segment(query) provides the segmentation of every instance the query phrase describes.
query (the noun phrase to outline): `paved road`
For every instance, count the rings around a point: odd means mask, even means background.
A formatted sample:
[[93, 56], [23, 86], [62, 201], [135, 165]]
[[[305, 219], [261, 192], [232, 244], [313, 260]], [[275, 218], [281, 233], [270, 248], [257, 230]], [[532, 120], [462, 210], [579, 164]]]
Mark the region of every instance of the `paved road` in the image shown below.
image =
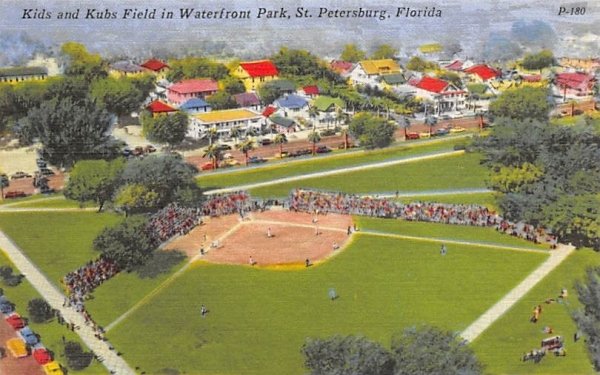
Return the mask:
[[261, 182], [251, 184], [241, 185], [218, 189], [210, 190], [203, 193], [205, 194], [216, 194], [242, 190], [248, 190], [260, 187], [268, 186], [318, 177], [323, 177], [340, 174], [365, 170], [373, 168], [378, 168], [424, 160], [463, 154], [465, 150], [458, 150], [456, 151], [437, 152], [424, 155], [407, 157], [380, 162], [365, 164], [357, 166], [347, 167], [331, 170], [305, 174], [297, 176], [292, 176]]
[[110, 342], [99, 340], [94, 336], [95, 332], [91, 327], [86, 325], [83, 315], [68, 307], [63, 307], [63, 303], [65, 299], [65, 295], [56, 288], [46, 277], [4, 233], [0, 230], [0, 248], [4, 250], [9, 258], [17, 268], [21, 274], [25, 275], [27, 279], [43, 298], [49, 303], [52, 308], [59, 310], [66, 321], [74, 324], [79, 327], [75, 332], [80, 336], [82, 340], [95, 354], [104, 359], [102, 363], [108, 370], [115, 374], [124, 375], [134, 375], [135, 371], [128, 365], [122, 357], [118, 356], [116, 350], [111, 350]]
[[535, 270], [524, 280], [482, 315], [460, 334], [466, 340], [470, 342], [474, 340], [513, 306], [547, 275], [558, 266], [576, 249], [572, 246], [560, 244], [557, 249], [550, 252], [550, 257]]

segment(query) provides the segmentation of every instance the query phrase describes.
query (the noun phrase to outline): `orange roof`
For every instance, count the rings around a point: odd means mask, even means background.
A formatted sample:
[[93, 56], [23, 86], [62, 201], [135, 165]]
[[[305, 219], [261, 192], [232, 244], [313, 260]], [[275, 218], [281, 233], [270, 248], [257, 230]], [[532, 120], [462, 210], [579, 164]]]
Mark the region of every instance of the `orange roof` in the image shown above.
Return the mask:
[[501, 73], [499, 71], [488, 66], [483, 64], [479, 64], [481, 65], [476, 65], [464, 70], [466, 73], [479, 75], [478, 76], [484, 81], [489, 79], [498, 77]]
[[272, 61], [268, 60], [259, 60], [261, 61], [243, 62], [240, 63], [240, 67], [246, 71], [250, 77], [254, 77], [275, 76], [279, 74], [277, 68]]
[[164, 68], [169, 68], [169, 66], [165, 63], [159, 60], [155, 59], [150, 59], [143, 63], [141, 66], [147, 69], [154, 71], [159, 71]]
[[162, 113], [178, 111], [176, 109], [163, 102], [159, 100], [156, 100], [152, 102], [146, 107], [150, 112], [155, 113]]

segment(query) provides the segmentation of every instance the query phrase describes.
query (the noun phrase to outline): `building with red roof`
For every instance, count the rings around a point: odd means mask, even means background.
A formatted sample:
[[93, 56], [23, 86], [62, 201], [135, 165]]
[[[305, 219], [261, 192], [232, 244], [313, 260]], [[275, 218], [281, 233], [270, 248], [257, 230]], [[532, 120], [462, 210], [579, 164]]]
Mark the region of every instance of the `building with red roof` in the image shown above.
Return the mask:
[[463, 71], [475, 78], [477, 80], [483, 82], [500, 77], [501, 75], [501, 71], [490, 67], [484, 64], [478, 64], [480, 65], [475, 65]]
[[593, 95], [593, 89], [596, 81], [593, 75], [581, 72], [574, 72], [570, 73], [560, 73], [555, 76], [554, 85], [554, 93], [560, 95], [565, 98], [569, 97], [574, 98]]
[[415, 96], [433, 104], [433, 108], [430, 109], [433, 113], [438, 114], [445, 112], [462, 111], [465, 107], [465, 102], [466, 92], [457, 88], [457, 87], [450, 83], [438, 78], [425, 76], [420, 79], [414, 79], [409, 81], [409, 84], [415, 87]]
[[178, 110], [174, 108], [163, 102], [159, 100], [156, 100], [152, 102], [145, 108], [152, 114], [153, 118], [154, 117], [160, 114], [166, 114], [173, 113], [177, 111]]
[[341, 75], [342, 76], [348, 76], [354, 67], [354, 64], [350, 62], [337, 60], [333, 60], [330, 64], [330, 68], [335, 72]]
[[302, 91], [305, 96], [312, 97], [319, 95], [320, 91], [319, 87], [315, 85], [307, 85], [309, 86], [304, 86], [302, 89]]
[[142, 64], [140, 66], [148, 71], [156, 74], [163, 73], [171, 67], [162, 61], [153, 58], [148, 60]]
[[455, 71], [462, 71], [463, 67], [463, 62], [459, 60], [454, 60], [453, 62], [445, 66], [444, 68], [448, 70]]
[[204, 98], [217, 92], [218, 88], [218, 83], [213, 79], [190, 79], [188, 80], [184, 80], [167, 87], [167, 98], [171, 103], [180, 104], [192, 98]]
[[237, 68], [231, 73], [240, 79], [244, 84], [247, 91], [254, 91], [263, 83], [277, 78], [279, 73], [277, 68], [273, 62], [269, 60], [259, 60], [253, 61], [241, 62]]

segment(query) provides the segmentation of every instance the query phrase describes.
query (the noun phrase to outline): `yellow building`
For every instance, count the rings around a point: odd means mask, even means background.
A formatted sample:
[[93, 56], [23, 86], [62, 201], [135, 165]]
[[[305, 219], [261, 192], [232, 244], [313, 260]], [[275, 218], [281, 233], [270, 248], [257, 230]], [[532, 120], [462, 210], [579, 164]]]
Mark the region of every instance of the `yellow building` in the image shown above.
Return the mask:
[[372, 85], [377, 85], [377, 78], [384, 75], [401, 73], [402, 71], [399, 65], [392, 59], [382, 59], [380, 60], [364, 60], [359, 62], [351, 72], [349, 77], [352, 84]]
[[596, 58], [584, 58], [586, 59], [578, 58], [574, 58], [564, 57], [559, 60], [560, 66], [568, 68], [572, 68], [578, 70], [582, 70], [588, 72], [592, 72], [600, 69], [600, 59]]
[[0, 82], [9, 83], [17, 83], [25, 81], [44, 80], [46, 79], [48, 74], [46, 69], [41, 67], [13, 67], [11, 68], [0, 68]]
[[256, 91], [261, 84], [272, 80], [278, 78], [278, 72], [277, 68], [272, 61], [268, 60], [257, 60], [259, 61], [241, 62], [239, 65], [232, 73], [234, 76], [239, 78], [244, 84], [246, 91]]

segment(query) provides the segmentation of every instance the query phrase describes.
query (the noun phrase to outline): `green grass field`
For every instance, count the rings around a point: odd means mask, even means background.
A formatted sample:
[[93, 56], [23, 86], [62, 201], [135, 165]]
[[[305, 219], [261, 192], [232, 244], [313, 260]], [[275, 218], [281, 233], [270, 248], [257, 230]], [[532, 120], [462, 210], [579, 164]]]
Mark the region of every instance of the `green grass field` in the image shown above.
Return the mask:
[[278, 178], [300, 175], [319, 171], [359, 165], [434, 152], [445, 151], [452, 151], [454, 145], [467, 142], [465, 137], [442, 138], [430, 141], [413, 143], [404, 143], [398, 146], [379, 150], [350, 152], [305, 160], [297, 160], [291, 159], [271, 165], [267, 165], [239, 171], [229, 171], [221, 173], [203, 174], [198, 178], [198, 184], [204, 188], [224, 187], [272, 180]]
[[21, 201], [11, 206], [11, 208], [74, 208], [89, 207], [93, 207], [96, 205], [92, 202], [82, 204], [81, 206], [78, 201], [69, 200], [60, 195], [52, 197], [46, 198], [41, 198], [29, 200]]
[[92, 241], [104, 227], [116, 224], [122, 217], [110, 213], [80, 212], [34, 212], [12, 213], [5, 212], [0, 214], [0, 229], [6, 233], [49, 278], [55, 285], [60, 286], [59, 280], [67, 273], [76, 269], [89, 261], [98, 257], [99, 253], [92, 249]]
[[287, 183], [283, 183], [249, 190], [253, 196], [264, 197], [286, 197], [294, 187], [302, 187], [356, 193], [388, 193], [396, 191], [443, 190], [486, 187], [484, 180], [487, 175], [487, 170], [479, 164], [480, 158], [479, 154], [465, 154], [378, 168], [371, 168], [367, 170], [341, 174], [319, 178], [313, 178]]
[[498, 232], [493, 228], [489, 228], [469, 226], [460, 226], [448, 224], [416, 222], [402, 220], [386, 219], [363, 217], [355, 217], [358, 225], [361, 230], [367, 230], [413, 236], [454, 240], [461, 241], [470, 241], [488, 244], [509, 246], [533, 249], [548, 249], [548, 245], [537, 245], [529, 241], [503, 234]]
[[[451, 256], [440, 257], [438, 247], [427, 243], [358, 235], [358, 239], [343, 253], [323, 264], [309, 269], [282, 271], [255, 269], [242, 266], [201, 265], [188, 271], [108, 333], [111, 341], [123, 351], [125, 360], [151, 374], [167, 367], [194, 374], [303, 374], [300, 349], [307, 336], [323, 337], [335, 334], [363, 334], [388, 346], [391, 335], [404, 327], [425, 322], [456, 331], [461, 331], [547, 257], [543, 254], [505, 251], [465, 246], [456, 249]], [[333, 302], [328, 299], [328, 290], [333, 286], [341, 297]], [[204, 319], [200, 315], [200, 304], [205, 304], [210, 312]]]
[[[473, 342], [473, 348], [482, 362], [486, 364], [487, 373], [499, 374], [594, 374], [583, 339], [574, 344], [573, 335], [577, 328], [569, 314], [580, 306], [574, 288], [575, 280], [583, 281], [586, 267], [600, 266], [600, 260], [597, 253], [587, 249], [577, 251], [568, 258], [555, 270], [543, 280], [492, 326]], [[565, 339], [566, 357], [556, 357], [548, 354], [537, 366], [531, 362], [524, 363], [519, 360], [524, 353], [540, 347], [541, 339], [552, 336], [542, 332], [545, 325], [552, 327], [555, 335], [562, 335]], [[549, 298], [556, 298], [562, 288], [568, 288], [569, 296], [563, 304], [545, 304], [544, 301]], [[543, 309], [540, 319], [535, 325], [528, 321], [536, 304], [541, 304]]]
[[[51, 322], [40, 324], [29, 322], [30, 328], [41, 336], [41, 341], [45, 347], [54, 352], [55, 359], [64, 366], [66, 366], [66, 361], [64, 357], [60, 357], [64, 347], [62, 341], [63, 335], [66, 340], [80, 342], [85, 349], [85, 345], [80, 340], [78, 335], [62, 326], [57, 323], [55, 318]], [[7, 286], [0, 282], [0, 286], [2, 287], [7, 298], [16, 305], [16, 310], [21, 316], [28, 317], [27, 308], [28, 302], [32, 299], [41, 297], [38, 293], [25, 278], [18, 286], [14, 287]], [[77, 371], [69, 370], [73, 374], [90, 374], [108, 374], [108, 372], [102, 365], [92, 360], [92, 364], [87, 368], [81, 371]], [[0, 249], [0, 265], [6, 265], [10, 266], [18, 273], [16, 269], [6, 256], [4, 252]]]

